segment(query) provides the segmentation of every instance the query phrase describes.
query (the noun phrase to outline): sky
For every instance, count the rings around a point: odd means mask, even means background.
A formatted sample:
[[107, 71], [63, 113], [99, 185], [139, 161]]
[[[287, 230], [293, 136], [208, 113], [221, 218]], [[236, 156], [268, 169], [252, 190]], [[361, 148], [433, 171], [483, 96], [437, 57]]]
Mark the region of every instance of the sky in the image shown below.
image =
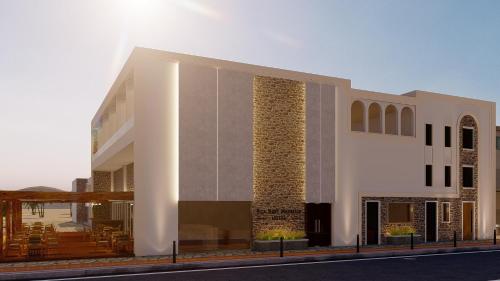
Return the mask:
[[[0, 189], [6, 190], [39, 185], [50, 186], [70, 190], [73, 178], [90, 176], [90, 121], [134, 46], [145, 47], [351, 79], [353, 88], [400, 94], [417, 89], [500, 102], [500, 1], [416, 0], [315, 1], [271, 0], [233, 1], [225, 0], [201, 1], [193, 0], [165, 1], [147, 0], [31, 0], [0, 0]], [[500, 124], [500, 115], [497, 110], [497, 124]]]

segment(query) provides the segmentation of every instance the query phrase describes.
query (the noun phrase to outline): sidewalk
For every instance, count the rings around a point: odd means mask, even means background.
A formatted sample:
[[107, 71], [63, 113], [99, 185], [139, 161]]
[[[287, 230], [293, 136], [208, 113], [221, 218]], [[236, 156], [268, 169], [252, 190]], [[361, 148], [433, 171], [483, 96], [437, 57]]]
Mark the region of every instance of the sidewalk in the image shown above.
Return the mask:
[[382, 257], [414, 255], [471, 251], [500, 250], [500, 245], [493, 245], [491, 240], [478, 241], [458, 242], [456, 248], [449, 242], [416, 245], [412, 251], [409, 245], [401, 246], [381, 246], [371, 247], [363, 246], [358, 254], [355, 247], [341, 248], [311, 248], [301, 251], [285, 251], [283, 259], [279, 257], [279, 252], [253, 252], [248, 250], [234, 251], [227, 251], [193, 254], [185, 254], [177, 256], [177, 263], [173, 264], [171, 256], [140, 257], [97, 259], [63, 260], [53, 261], [8, 263], [0, 263], [0, 280], [34, 280], [32, 279], [76, 277], [149, 272], [226, 267], [287, 263], [350, 259]]

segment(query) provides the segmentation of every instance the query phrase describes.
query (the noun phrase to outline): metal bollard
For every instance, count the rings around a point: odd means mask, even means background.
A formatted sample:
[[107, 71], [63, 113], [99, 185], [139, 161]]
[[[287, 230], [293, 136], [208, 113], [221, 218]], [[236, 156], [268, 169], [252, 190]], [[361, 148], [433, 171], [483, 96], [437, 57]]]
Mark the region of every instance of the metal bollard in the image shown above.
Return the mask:
[[497, 237], [496, 233], [496, 229], [494, 229], [494, 231], [493, 244], [496, 245], [497, 244], [497, 240], [496, 235]]
[[359, 242], [360, 244], [359, 238], [359, 234], [357, 234], [357, 241], [356, 252], [359, 253], [360, 251], [360, 245]]
[[454, 231], [454, 238], [453, 236], [454, 245], [455, 249], [457, 246], [457, 242], [456, 231]]
[[173, 241], [172, 259], [172, 263], [176, 263], [176, 241]]
[[411, 233], [411, 248], [413, 251], [414, 247], [414, 235], [415, 234]]
[[280, 257], [281, 257], [285, 256], [283, 254], [284, 247], [283, 242], [283, 237], [280, 237]]

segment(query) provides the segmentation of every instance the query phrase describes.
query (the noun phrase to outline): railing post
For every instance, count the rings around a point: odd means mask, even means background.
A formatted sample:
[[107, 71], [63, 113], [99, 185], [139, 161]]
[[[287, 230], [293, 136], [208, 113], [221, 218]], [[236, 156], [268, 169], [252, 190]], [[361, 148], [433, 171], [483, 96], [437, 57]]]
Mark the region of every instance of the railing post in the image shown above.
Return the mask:
[[357, 242], [356, 251], [358, 254], [360, 251], [360, 246], [359, 242], [360, 244], [359, 238], [359, 234], [357, 234], [357, 240], [356, 238]]
[[456, 231], [454, 231], [453, 242], [454, 240], [454, 246], [456, 249], [457, 245], [457, 242]]
[[173, 241], [172, 260], [173, 263], [176, 263], [176, 241]]
[[284, 249], [283, 241], [283, 237], [280, 237], [280, 257], [283, 257], [283, 249], [284, 251], [283, 247]]
[[411, 248], [413, 251], [414, 247], [414, 236], [412, 232], [411, 234], [411, 238], [410, 236], [411, 240]]
[[496, 235], [497, 237], [496, 233], [496, 229], [494, 229], [494, 231], [493, 244], [496, 245], [497, 244], [497, 240]]

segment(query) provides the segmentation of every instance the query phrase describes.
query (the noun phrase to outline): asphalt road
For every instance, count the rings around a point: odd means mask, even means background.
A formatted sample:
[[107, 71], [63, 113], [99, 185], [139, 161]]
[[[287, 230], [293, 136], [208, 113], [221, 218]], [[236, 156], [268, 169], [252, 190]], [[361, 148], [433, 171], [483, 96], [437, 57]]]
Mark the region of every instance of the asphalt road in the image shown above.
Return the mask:
[[268, 266], [261, 266], [242, 268], [233, 268], [189, 271], [112, 276], [72, 279], [58, 279], [62, 280], [92, 280], [121, 281], [130, 280], [134, 281], [145, 280], [180, 280], [184, 281], [197, 280], [209, 281], [213, 280], [236, 281], [256, 280], [263, 281], [271, 281], [284, 280], [288, 281], [301, 280], [436, 280], [493, 280], [500, 279], [500, 251], [495, 252], [483, 252], [424, 256], [401, 258], [389, 258], [325, 262]]

